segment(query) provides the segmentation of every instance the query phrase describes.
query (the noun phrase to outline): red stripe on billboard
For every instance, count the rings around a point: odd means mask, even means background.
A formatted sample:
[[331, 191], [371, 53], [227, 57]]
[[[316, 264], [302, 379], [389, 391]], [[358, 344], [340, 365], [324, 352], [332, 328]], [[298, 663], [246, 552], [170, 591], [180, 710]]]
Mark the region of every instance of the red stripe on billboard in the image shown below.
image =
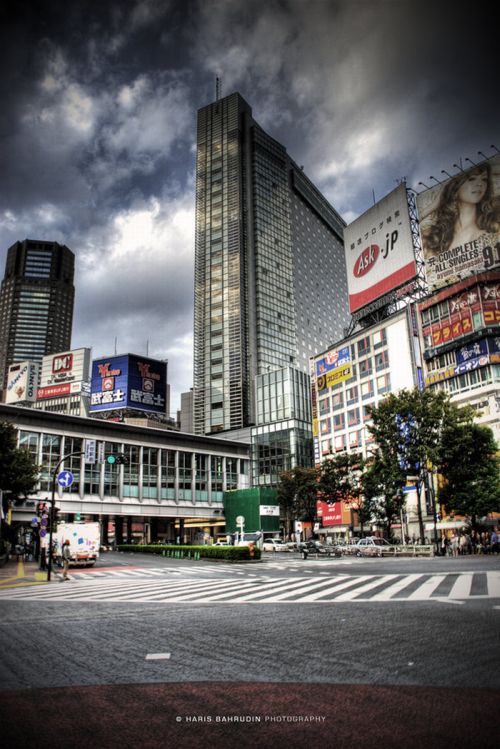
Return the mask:
[[412, 261], [401, 268], [372, 286], [358, 293], [349, 295], [349, 303], [350, 313], [354, 312], [415, 277], [416, 273], [416, 261]]
[[42, 399], [64, 395], [71, 393], [71, 383], [66, 383], [60, 385], [50, 386], [38, 388], [37, 393], [37, 399]]

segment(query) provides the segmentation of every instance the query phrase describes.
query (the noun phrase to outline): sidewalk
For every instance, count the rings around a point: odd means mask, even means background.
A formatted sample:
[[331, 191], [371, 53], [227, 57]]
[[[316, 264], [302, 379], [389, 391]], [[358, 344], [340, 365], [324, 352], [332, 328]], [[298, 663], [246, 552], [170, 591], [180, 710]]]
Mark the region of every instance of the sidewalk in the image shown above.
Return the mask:
[[[17, 561], [15, 554], [4, 565], [0, 567], [0, 588], [13, 587], [19, 587], [44, 583], [47, 583], [47, 571], [40, 571], [38, 562]], [[52, 580], [56, 579], [54, 570], [52, 570]]]

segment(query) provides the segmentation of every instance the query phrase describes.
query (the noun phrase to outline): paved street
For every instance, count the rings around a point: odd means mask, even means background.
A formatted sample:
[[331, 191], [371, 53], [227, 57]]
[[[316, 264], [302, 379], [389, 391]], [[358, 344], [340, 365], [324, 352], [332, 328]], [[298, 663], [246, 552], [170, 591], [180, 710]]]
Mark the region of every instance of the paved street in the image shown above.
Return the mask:
[[[79, 695], [71, 711], [106, 695], [106, 711], [94, 715], [95, 730], [110, 730], [111, 715], [117, 720], [116, 709], [145, 699], [170, 704], [178, 697], [182, 716], [197, 716], [232, 715], [234, 709], [260, 715], [273, 704], [268, 691], [271, 684], [278, 709], [327, 715], [330, 735], [337, 735], [336, 746], [349, 746], [347, 724], [341, 730], [335, 704], [342, 700], [352, 719], [351, 731], [362, 725], [376, 736], [387, 742], [412, 726], [414, 742], [404, 746], [430, 746], [429, 740], [419, 743], [431, 728], [421, 717], [436, 706], [434, 732], [463, 721], [478, 734], [477, 718], [500, 694], [500, 557], [465, 557], [457, 559], [301, 559], [292, 554], [265, 555], [262, 563], [239, 565], [109, 553], [102, 556], [96, 569], [71, 570], [71, 581], [59, 583], [58, 572], [51, 583], [18, 587], [0, 586], [1, 627], [3, 643], [8, 642], [0, 670], [2, 709], [35, 710], [34, 694], [44, 703], [55, 696], [61, 705]], [[316, 729], [295, 726], [293, 736], [316, 737]], [[181, 730], [175, 710], [167, 720], [170, 733]], [[201, 720], [189, 746], [206, 738]], [[114, 733], [101, 746], [118, 746]], [[468, 747], [466, 731], [455, 745]], [[244, 735], [263, 742], [252, 730]], [[60, 725], [60, 711], [54, 715], [54, 725]], [[233, 746], [243, 745], [241, 731]], [[182, 743], [188, 734], [175, 734]], [[460, 718], [453, 710], [461, 704]], [[204, 690], [211, 683], [216, 691]]]

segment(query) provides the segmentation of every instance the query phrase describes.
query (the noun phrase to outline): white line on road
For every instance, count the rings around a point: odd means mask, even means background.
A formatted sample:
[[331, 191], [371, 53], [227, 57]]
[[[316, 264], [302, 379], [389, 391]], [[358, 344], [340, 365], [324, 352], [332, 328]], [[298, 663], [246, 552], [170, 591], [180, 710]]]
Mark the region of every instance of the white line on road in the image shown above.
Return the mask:
[[170, 659], [171, 654], [169, 653], [154, 653], [152, 654], [147, 654], [145, 660], [165, 660]]

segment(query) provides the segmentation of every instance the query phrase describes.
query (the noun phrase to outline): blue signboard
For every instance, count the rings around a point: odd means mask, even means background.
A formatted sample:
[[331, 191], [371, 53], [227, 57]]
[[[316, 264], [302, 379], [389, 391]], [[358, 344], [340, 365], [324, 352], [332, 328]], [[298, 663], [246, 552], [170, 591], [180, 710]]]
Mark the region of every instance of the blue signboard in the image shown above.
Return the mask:
[[316, 375], [319, 376], [331, 370], [345, 366], [346, 364], [350, 362], [350, 352], [349, 345], [341, 349], [333, 349], [329, 351], [320, 359], [316, 361]]
[[57, 479], [59, 485], [64, 488], [70, 486], [73, 482], [73, 474], [69, 471], [63, 471], [58, 474]]
[[119, 356], [114, 356], [93, 361], [92, 367], [90, 412], [99, 412], [120, 409], [132, 409], [149, 412], [165, 414], [166, 408], [167, 364], [161, 361], [130, 354]]

